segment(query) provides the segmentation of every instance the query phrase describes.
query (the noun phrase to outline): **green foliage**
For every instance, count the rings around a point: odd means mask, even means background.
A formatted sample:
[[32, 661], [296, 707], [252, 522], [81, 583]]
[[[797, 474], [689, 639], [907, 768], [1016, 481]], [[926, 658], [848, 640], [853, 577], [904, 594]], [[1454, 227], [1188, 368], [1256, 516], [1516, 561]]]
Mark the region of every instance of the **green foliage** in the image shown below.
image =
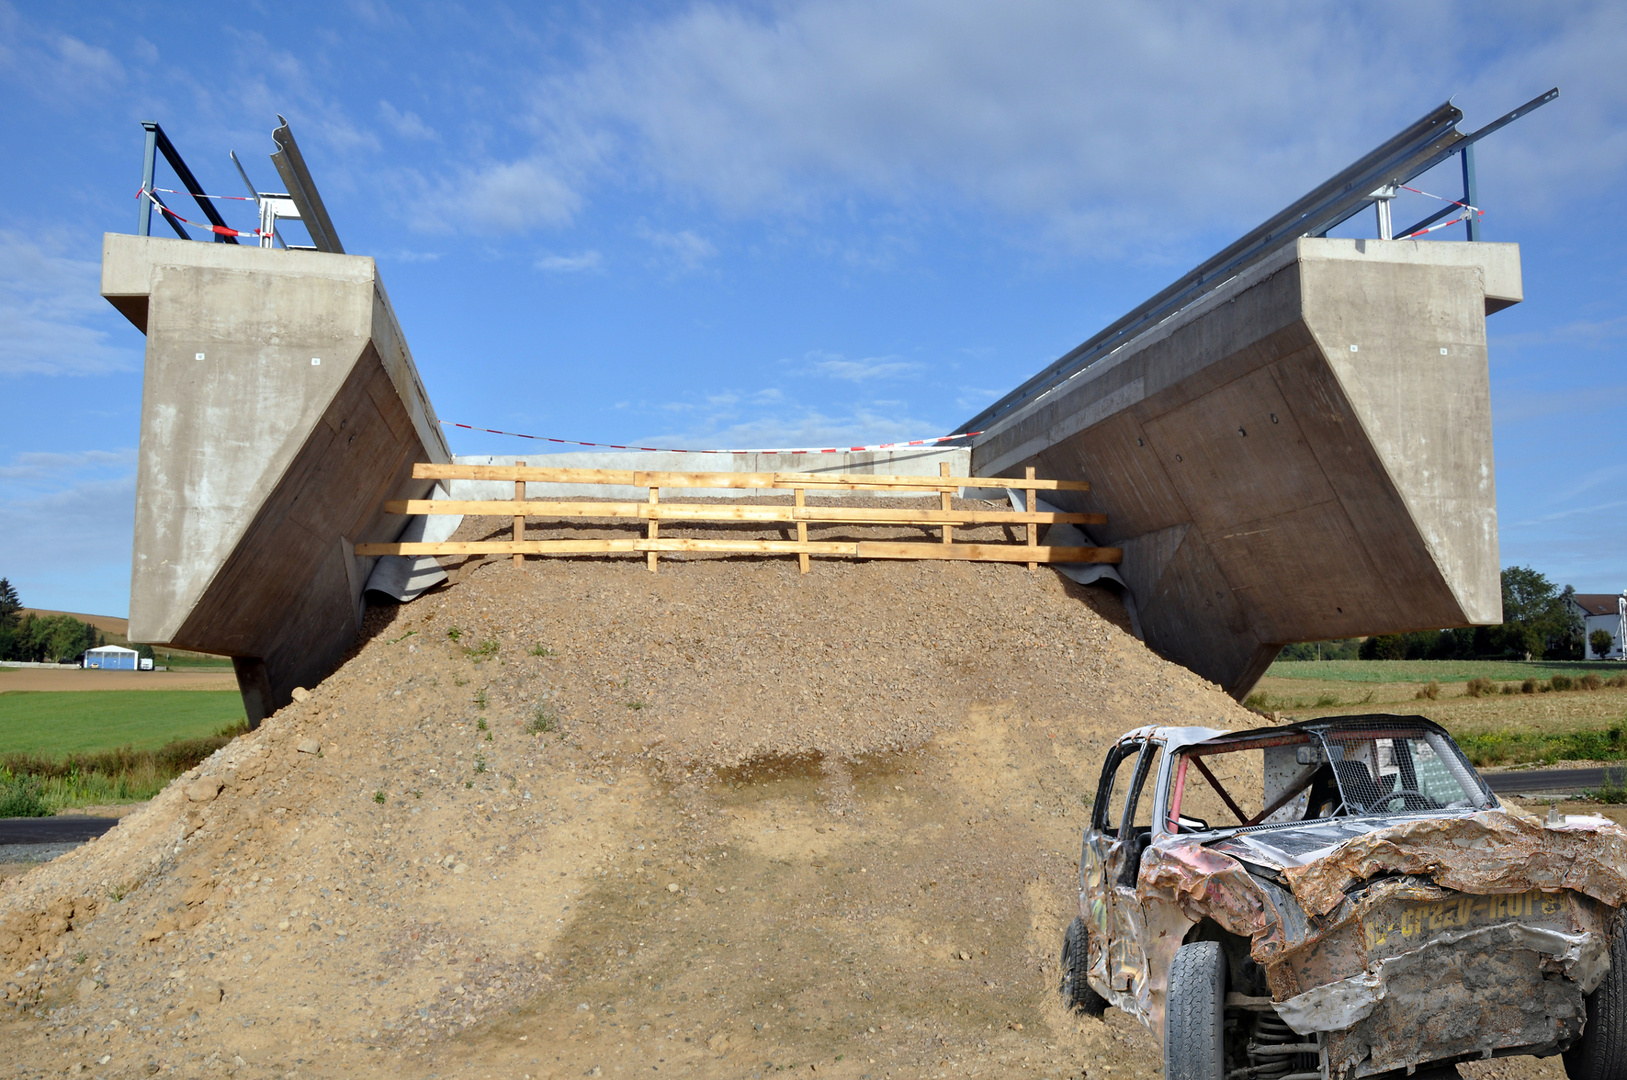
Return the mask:
[[454, 643], [458, 642], [461, 636], [462, 632], [458, 627], [453, 626], [448, 628], [446, 632], [449, 639]]
[[478, 661], [489, 659], [496, 655], [500, 647], [499, 642], [494, 639], [489, 639], [476, 645], [464, 648], [464, 653], [468, 658]]
[[0, 767], [0, 818], [13, 817], [41, 817], [50, 815], [53, 811], [44, 799], [41, 780], [37, 777], [25, 774], [21, 775], [14, 774], [10, 769]]
[[1564, 760], [1616, 761], [1627, 759], [1627, 732], [1621, 722], [1602, 729], [1582, 729], [1567, 731], [1548, 731], [1527, 727], [1459, 734], [1454, 737], [1471, 762], [1478, 767], [1523, 764], [1551, 764]]
[[384, 791], [379, 790], [374, 793], [373, 800], [376, 803], [381, 805], [386, 802], [386, 796]]
[[0, 760], [0, 810], [4, 809], [7, 793], [6, 778], [11, 778], [13, 790], [31, 790], [46, 814], [68, 807], [144, 800], [153, 797], [175, 778], [200, 763], [232, 739], [247, 730], [245, 725], [225, 728], [211, 737], [177, 740], [155, 749], [137, 749], [129, 746], [93, 753], [74, 753], [61, 758], [24, 753], [9, 753]]
[[477, 719], [477, 730], [482, 731], [487, 731], [488, 725], [484, 718]]
[[1608, 630], [1596, 629], [1589, 634], [1588, 642], [1595, 657], [1602, 660], [1612, 650], [1615, 640]]
[[533, 718], [527, 723], [525, 731], [530, 734], [542, 734], [555, 730], [558, 722], [556, 714], [546, 705], [540, 705], [535, 708]]
[[1509, 567], [1502, 572], [1502, 586], [1504, 622], [1492, 636], [1511, 655], [1557, 659], [1579, 659], [1582, 621], [1569, 602], [1575, 591], [1570, 585], [1560, 590], [1543, 575], [1528, 567]]
[[528, 651], [531, 656], [545, 658], [553, 655], [550, 649], [541, 644], [537, 644]]
[[16, 591], [7, 578], [0, 577], [0, 626], [15, 626], [22, 605]]
[[486, 772], [487, 768], [487, 763], [484, 754], [475, 754], [475, 762], [474, 771], [478, 774]]
[[40, 663], [71, 662], [88, 649], [95, 647], [104, 640], [95, 628], [69, 615], [48, 615], [23, 614], [19, 620], [14, 609], [8, 617], [0, 620], [4, 627], [0, 632], [1, 659]]
[[1279, 655], [1279, 660], [1308, 660], [1329, 661], [1358, 659], [1361, 638], [1348, 638], [1317, 642], [1296, 643], [1285, 646]]
[[1608, 804], [1620, 804], [1627, 803], [1627, 786], [1623, 786], [1621, 770], [1606, 769], [1604, 785], [1599, 790], [1583, 793], [1596, 801]]
[[[478, 709], [482, 710], [486, 709], [488, 704], [487, 695], [487, 691], [484, 687], [478, 691], [473, 700], [474, 703]], [[485, 730], [485, 724], [483, 720], [478, 723], [481, 730]]]

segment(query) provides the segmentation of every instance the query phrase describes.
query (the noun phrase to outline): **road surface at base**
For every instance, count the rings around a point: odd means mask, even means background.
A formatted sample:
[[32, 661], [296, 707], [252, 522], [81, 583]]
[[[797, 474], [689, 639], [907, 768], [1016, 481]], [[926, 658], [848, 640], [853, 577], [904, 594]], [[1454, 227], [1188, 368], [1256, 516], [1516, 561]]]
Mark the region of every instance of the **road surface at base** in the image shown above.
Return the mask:
[[0, 818], [0, 849], [12, 845], [54, 844], [83, 842], [101, 836], [119, 822], [118, 817], [57, 816], [53, 817]]
[[1627, 768], [1618, 766], [1611, 768], [1601, 767], [1595, 768], [1528, 770], [1483, 774], [1492, 790], [1499, 793], [1512, 793], [1554, 791], [1577, 791], [1604, 787], [1609, 773], [1617, 786], [1627, 782]]

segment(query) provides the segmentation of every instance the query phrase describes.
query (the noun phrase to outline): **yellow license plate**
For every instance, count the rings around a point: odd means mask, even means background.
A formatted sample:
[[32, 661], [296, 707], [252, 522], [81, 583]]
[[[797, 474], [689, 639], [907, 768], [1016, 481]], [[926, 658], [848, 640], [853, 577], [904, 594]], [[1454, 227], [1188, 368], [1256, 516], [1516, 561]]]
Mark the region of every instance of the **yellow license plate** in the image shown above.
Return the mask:
[[1558, 917], [1564, 909], [1564, 901], [1559, 895], [1533, 890], [1521, 894], [1467, 895], [1444, 901], [1410, 904], [1370, 916], [1365, 924], [1366, 947], [1370, 951], [1407, 941], [1413, 941], [1455, 929], [1489, 924], [1512, 919]]

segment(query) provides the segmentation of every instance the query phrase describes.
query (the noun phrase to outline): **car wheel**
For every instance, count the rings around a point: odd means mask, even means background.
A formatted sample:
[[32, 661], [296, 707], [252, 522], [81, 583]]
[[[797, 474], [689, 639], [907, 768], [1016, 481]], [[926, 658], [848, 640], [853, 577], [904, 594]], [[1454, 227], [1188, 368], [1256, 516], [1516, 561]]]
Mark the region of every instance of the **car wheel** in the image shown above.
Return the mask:
[[1059, 989], [1066, 1009], [1094, 1016], [1102, 1016], [1107, 1006], [1107, 1001], [1089, 985], [1086, 975], [1090, 962], [1086, 922], [1076, 916], [1065, 933], [1061, 959], [1061, 981]]
[[1586, 999], [1586, 1024], [1583, 1034], [1563, 1055], [1565, 1070], [1570, 1080], [1618, 1080], [1627, 1074], [1627, 939], [1619, 925], [1610, 944], [1610, 969], [1596, 988]]
[[1221, 1080], [1224, 1076], [1224, 1033], [1223, 1018], [1227, 963], [1219, 942], [1201, 941], [1181, 945], [1171, 965], [1166, 999], [1164, 1048], [1166, 1080]]

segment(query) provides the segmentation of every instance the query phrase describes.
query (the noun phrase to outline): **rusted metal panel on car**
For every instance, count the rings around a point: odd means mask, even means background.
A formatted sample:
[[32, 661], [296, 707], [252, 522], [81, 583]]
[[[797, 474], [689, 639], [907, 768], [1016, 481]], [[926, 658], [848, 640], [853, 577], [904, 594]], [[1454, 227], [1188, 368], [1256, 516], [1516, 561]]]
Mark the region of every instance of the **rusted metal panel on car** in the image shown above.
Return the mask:
[[1269, 948], [1281, 947], [1276, 918], [1258, 884], [1235, 858], [1191, 843], [1163, 846], [1155, 844], [1144, 852], [1137, 897], [1143, 901], [1156, 896], [1182, 907], [1193, 921], [1207, 916], [1230, 932], [1251, 940], [1259, 933], [1275, 934], [1277, 940]]
[[1442, 819], [1413, 819], [1348, 841], [1319, 861], [1283, 870], [1295, 896], [1310, 915], [1325, 915], [1340, 906], [1350, 885], [1384, 874], [1421, 874], [1448, 888], [1470, 893], [1518, 893], [1532, 889], [1577, 891], [1615, 907], [1627, 900], [1627, 832], [1603, 818], [1574, 818], [1557, 827], [1534, 824], [1499, 810]]
[[1595, 934], [1572, 935], [1505, 924], [1451, 934], [1375, 965], [1376, 970], [1304, 995], [1318, 1000], [1279, 1002], [1278, 1012], [1296, 1030], [1325, 1032], [1330, 1080], [1368, 1076], [1425, 1061], [1469, 1055], [1486, 1056], [1517, 1047], [1523, 1054], [1549, 1052], [1566, 1044], [1580, 1032], [1585, 1017], [1584, 994], [1598, 978], [1603, 945]]

